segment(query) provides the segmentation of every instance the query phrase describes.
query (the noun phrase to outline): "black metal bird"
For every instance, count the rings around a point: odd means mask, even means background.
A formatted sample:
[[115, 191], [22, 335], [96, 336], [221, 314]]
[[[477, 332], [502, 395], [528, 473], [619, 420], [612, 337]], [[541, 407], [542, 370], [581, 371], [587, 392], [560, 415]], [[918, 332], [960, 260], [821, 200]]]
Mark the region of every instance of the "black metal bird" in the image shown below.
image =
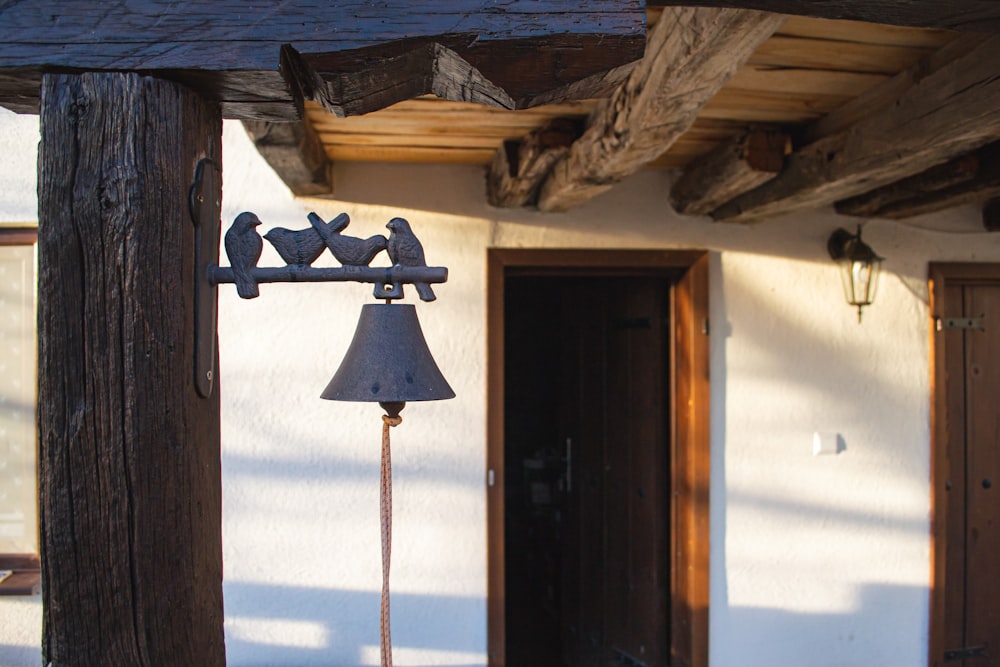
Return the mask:
[[[387, 246], [387, 252], [393, 265], [412, 267], [425, 267], [426, 263], [422, 246], [419, 240], [413, 233], [407, 220], [397, 217], [390, 220], [386, 227], [391, 230]], [[430, 285], [426, 283], [413, 283], [422, 301], [432, 301], [437, 298]]]
[[225, 247], [233, 272], [238, 293], [241, 298], [247, 299], [259, 296], [259, 291], [257, 283], [252, 274], [262, 253], [263, 240], [255, 228], [262, 223], [255, 214], [250, 212], [243, 212], [236, 217], [231, 227], [225, 235]]
[[340, 233], [342, 229], [346, 228], [346, 224], [337, 229], [323, 225], [321, 219], [317, 220], [310, 216], [313, 227], [323, 240], [336, 259], [345, 267], [356, 266], [367, 266], [378, 252], [386, 248], [387, 240], [384, 236], [375, 235], [365, 239], [344, 235]]
[[338, 261], [345, 266], [367, 266], [378, 253], [387, 247], [387, 239], [381, 235], [374, 235], [366, 239], [349, 236], [338, 233], [332, 233], [327, 241], [327, 245]]
[[[287, 265], [311, 265], [327, 247], [324, 239], [315, 227], [311, 227], [300, 230], [292, 230], [281, 227], [275, 227], [266, 233], [263, 238], [269, 241]], [[327, 223], [315, 213], [310, 213], [309, 218], [324, 226], [331, 234], [336, 233], [347, 227], [350, 221], [349, 217], [346, 213], [342, 213]]]

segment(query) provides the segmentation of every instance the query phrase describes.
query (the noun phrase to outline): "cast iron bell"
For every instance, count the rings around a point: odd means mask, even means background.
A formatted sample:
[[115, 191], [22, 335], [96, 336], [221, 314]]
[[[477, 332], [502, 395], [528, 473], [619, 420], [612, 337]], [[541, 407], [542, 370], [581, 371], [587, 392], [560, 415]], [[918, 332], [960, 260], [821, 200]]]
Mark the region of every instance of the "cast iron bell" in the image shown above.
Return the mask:
[[321, 395], [322, 399], [365, 402], [379, 402], [388, 411], [392, 408], [397, 414], [405, 402], [451, 399], [456, 395], [441, 373], [427, 346], [413, 304], [364, 304], [352, 342], [339, 368]]

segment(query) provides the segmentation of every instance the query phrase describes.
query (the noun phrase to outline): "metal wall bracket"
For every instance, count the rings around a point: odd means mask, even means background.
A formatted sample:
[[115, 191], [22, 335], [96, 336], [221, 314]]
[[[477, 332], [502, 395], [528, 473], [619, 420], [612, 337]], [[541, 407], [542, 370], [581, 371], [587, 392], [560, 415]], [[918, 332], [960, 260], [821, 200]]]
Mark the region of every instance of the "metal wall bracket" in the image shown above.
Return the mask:
[[[259, 297], [259, 284], [281, 282], [360, 282], [374, 285], [374, 298], [390, 301], [404, 298], [403, 284], [413, 285], [421, 301], [432, 301], [436, 298], [431, 285], [448, 281], [447, 267], [427, 267], [423, 247], [404, 218], [392, 218], [386, 226], [391, 232], [390, 236], [375, 235], [367, 238], [356, 238], [342, 233], [350, 223], [349, 215], [342, 213], [327, 222], [314, 212], [307, 214], [311, 227], [294, 230], [278, 227], [272, 228], [262, 238], [256, 230], [262, 223], [255, 214], [246, 211], [237, 216], [225, 237], [225, 247], [231, 266], [224, 267], [211, 263], [204, 268], [207, 282], [212, 286], [224, 283], [234, 283], [241, 298], [249, 299]], [[287, 264], [280, 267], [258, 267], [257, 263], [261, 256], [264, 239], [268, 241]], [[328, 249], [340, 267], [311, 267], [312, 263]], [[386, 267], [370, 267], [372, 260], [383, 251], [387, 253], [393, 265]]]
[[195, 386], [200, 396], [207, 398], [211, 396], [214, 384], [217, 341], [216, 327], [217, 321], [217, 289], [208, 279], [209, 269], [217, 264], [221, 231], [221, 171], [219, 165], [211, 159], [203, 158], [198, 162], [189, 196], [190, 213], [195, 229], [195, 258], [194, 373]]
[[[344, 212], [328, 222], [315, 213], [308, 213], [309, 226], [303, 229], [272, 228], [262, 238], [256, 228], [262, 224], [255, 214], [246, 211], [238, 215], [223, 239], [230, 266], [218, 266], [221, 231], [221, 169], [216, 162], [206, 158], [198, 162], [189, 195], [189, 204], [195, 235], [195, 385], [202, 398], [211, 396], [216, 375], [217, 351], [217, 284], [235, 283], [239, 297], [246, 299], [259, 297], [259, 284], [281, 282], [360, 282], [374, 285], [374, 298], [390, 301], [404, 299], [403, 284], [413, 285], [421, 301], [433, 301], [436, 297], [431, 285], [448, 281], [447, 267], [427, 267], [423, 247], [404, 218], [392, 218], [386, 226], [392, 232], [388, 237], [377, 235], [362, 239], [343, 234], [351, 220]], [[279, 267], [257, 267], [266, 240], [287, 264]], [[328, 250], [339, 263], [340, 267], [314, 267], [310, 265]], [[387, 252], [392, 266], [371, 267], [370, 263], [380, 252]]]

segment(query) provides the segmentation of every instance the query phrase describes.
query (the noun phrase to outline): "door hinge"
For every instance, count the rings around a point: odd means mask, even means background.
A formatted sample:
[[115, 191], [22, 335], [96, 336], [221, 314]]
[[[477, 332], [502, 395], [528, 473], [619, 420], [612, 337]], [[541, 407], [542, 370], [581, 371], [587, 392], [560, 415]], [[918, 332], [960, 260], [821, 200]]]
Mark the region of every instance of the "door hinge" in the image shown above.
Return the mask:
[[980, 317], [974, 318], [958, 317], [960, 318], [949, 318], [935, 317], [936, 331], [956, 329], [986, 331], [985, 320], [985, 316], [981, 315]]
[[963, 660], [968, 658], [983, 657], [989, 657], [986, 652], [986, 646], [978, 646], [976, 647], [969, 647], [961, 649], [949, 650], [945, 651], [944, 655], [944, 659], [946, 662], [950, 661]]
[[707, 336], [710, 335], [710, 323], [709, 318], [704, 318], [702, 325], [702, 333]]

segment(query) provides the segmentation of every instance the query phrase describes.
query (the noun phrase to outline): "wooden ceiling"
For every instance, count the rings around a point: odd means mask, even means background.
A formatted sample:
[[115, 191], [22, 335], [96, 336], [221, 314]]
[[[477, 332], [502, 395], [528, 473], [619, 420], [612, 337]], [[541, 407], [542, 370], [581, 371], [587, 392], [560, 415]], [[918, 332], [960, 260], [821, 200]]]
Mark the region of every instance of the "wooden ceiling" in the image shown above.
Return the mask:
[[[857, 216], [905, 217], [963, 203], [1000, 198], [1000, 4], [995, 0], [910, 1], [890, 0], [521, 0], [446, 0], [429, 7], [424, 0], [387, 0], [383, 2], [283, 0], [262, 2], [142, 0], [108, 14], [85, 0], [41, 0], [31, 3], [0, 3], [0, 105], [21, 112], [38, 113], [42, 78], [60, 72], [134, 71], [183, 83], [218, 106], [225, 117], [243, 119], [259, 151], [297, 195], [333, 196], [331, 170], [347, 160], [487, 165], [486, 199], [493, 205], [563, 212], [608, 189], [638, 169], [671, 167], [682, 170], [668, 197], [677, 212], [734, 222], [746, 222], [833, 204], [840, 213]], [[995, 228], [1000, 203], [983, 208]]]
[[[793, 129], [808, 125], [866, 91], [873, 89], [958, 37], [958, 33], [942, 30], [899, 27], [859, 22], [792, 17], [754, 52], [750, 59], [703, 108], [690, 128], [663, 154], [648, 165], [655, 168], [682, 168], [753, 123], [776, 124]], [[315, 103], [307, 102], [306, 116], [332, 163], [352, 161], [489, 165], [505, 140], [517, 140], [555, 118], [585, 119], [595, 107], [597, 100], [572, 101], [513, 111], [470, 103], [446, 101], [427, 95], [360, 116], [338, 118]], [[651, 24], [656, 21], [663, 9], [647, 10]]]
[[[626, 72], [615, 70], [616, 82], [604, 96], [513, 110], [423, 95], [359, 116], [335, 117], [342, 108], [324, 99], [303, 102], [304, 119], [294, 131], [280, 130], [275, 124], [248, 122], [248, 129], [262, 153], [297, 194], [333, 196], [329, 170], [339, 163], [354, 161], [483, 165], [487, 170], [486, 200], [498, 207], [528, 206], [544, 211], [564, 211], [582, 203], [641, 168], [673, 168], [682, 171], [668, 198], [677, 212], [743, 223], [830, 204], [847, 216], [905, 218], [972, 202], [989, 202], [1000, 196], [1000, 37], [949, 30], [727, 9], [670, 6], [649, 8], [646, 55]], [[984, 206], [984, 226], [995, 230], [1000, 201]]]

